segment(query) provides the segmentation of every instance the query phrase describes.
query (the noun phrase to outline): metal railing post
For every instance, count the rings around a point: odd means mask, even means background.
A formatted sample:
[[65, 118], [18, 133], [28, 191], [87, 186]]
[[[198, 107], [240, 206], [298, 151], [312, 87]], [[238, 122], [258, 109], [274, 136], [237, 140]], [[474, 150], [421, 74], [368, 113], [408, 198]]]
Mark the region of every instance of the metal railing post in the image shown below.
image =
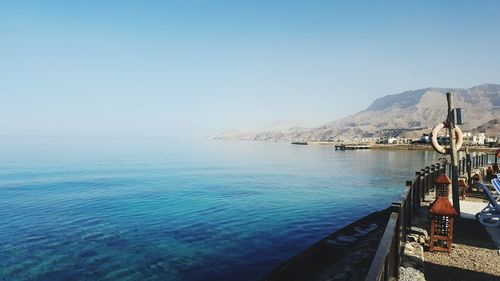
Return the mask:
[[436, 165], [432, 164], [431, 167], [431, 188], [433, 191], [435, 187], [436, 171]]
[[426, 166], [425, 169], [425, 178], [426, 176], [425, 182], [426, 186], [425, 190], [425, 194], [428, 194], [430, 189], [429, 175], [430, 171], [430, 167]]
[[425, 176], [425, 170], [423, 169], [421, 169], [420, 174], [420, 178], [419, 183], [420, 181], [420, 188], [419, 186], [421, 197], [421, 203], [425, 198], [425, 180], [424, 182]]
[[404, 246], [404, 241], [402, 235], [404, 235], [404, 231], [405, 226], [403, 225], [404, 221], [404, 216], [401, 204], [393, 202], [391, 208], [394, 212], [398, 214], [398, 218], [396, 222], [394, 237], [393, 242], [393, 251], [394, 259], [392, 276], [396, 277], [396, 280], [399, 280], [399, 267], [401, 263], [401, 250]]

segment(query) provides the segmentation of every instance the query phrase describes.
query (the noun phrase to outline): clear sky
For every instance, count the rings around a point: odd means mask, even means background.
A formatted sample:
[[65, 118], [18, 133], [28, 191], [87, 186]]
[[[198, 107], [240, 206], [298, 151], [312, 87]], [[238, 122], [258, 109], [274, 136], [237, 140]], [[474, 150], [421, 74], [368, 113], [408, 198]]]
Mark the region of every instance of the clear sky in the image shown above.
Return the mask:
[[137, 136], [180, 136], [199, 137], [213, 135], [230, 128], [250, 127], [281, 119], [300, 120], [312, 125], [328, 122], [365, 109], [375, 98], [408, 90], [429, 87], [469, 87], [484, 83], [500, 83], [500, 1], [235, 1], [125, 1], [44, 1], [0, 0], [0, 135]]

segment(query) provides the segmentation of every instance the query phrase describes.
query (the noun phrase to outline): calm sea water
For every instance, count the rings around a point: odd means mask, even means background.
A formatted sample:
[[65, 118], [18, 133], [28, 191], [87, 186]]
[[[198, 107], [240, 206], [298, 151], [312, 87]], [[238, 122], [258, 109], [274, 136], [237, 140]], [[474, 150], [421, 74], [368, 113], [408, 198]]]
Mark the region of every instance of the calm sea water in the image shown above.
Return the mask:
[[257, 280], [284, 260], [300, 252], [313, 243], [357, 218], [385, 207], [400, 195], [406, 180], [424, 165], [434, 163], [437, 155], [432, 152], [384, 151], [335, 151], [331, 146], [297, 146], [286, 143], [262, 142], [196, 141], [187, 142], [152, 139], [4, 138], [0, 142], [0, 280]]

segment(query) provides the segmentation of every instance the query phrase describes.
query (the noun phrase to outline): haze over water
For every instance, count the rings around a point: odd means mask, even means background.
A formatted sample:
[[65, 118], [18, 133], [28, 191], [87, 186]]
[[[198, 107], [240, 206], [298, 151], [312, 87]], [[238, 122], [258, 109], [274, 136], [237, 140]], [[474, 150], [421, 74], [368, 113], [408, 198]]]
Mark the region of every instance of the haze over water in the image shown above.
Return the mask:
[[178, 142], [161, 139], [47, 138], [26, 138], [4, 137], [0, 139], [0, 246], [0, 280], [256, 280], [279, 264], [335, 230], [366, 214], [388, 207], [390, 202], [399, 197], [406, 180], [411, 179], [415, 171], [436, 161], [436, 153], [417, 151], [336, 151], [330, 146], [295, 146], [288, 143], [204, 141]]

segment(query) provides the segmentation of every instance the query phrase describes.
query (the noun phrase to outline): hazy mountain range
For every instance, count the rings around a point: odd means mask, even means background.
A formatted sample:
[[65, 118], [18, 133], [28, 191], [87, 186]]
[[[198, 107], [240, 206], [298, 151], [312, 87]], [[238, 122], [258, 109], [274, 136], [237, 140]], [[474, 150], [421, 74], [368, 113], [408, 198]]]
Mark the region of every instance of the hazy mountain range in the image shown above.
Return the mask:
[[484, 132], [488, 135], [497, 135], [500, 131], [500, 85], [492, 84], [483, 84], [468, 89], [438, 88], [431, 88], [412, 90], [397, 94], [387, 96], [377, 99], [365, 110], [350, 116], [313, 128], [307, 128], [293, 124], [288, 124], [284, 121], [279, 121], [280, 125], [258, 131], [251, 131], [243, 129], [235, 129], [226, 131], [215, 137], [215, 139], [264, 140], [273, 139], [280, 140], [284, 139], [289, 140], [307, 139], [311, 140], [335, 138], [404, 136], [411, 137], [418, 137], [424, 132], [429, 132], [431, 128], [439, 122], [445, 120], [447, 106], [445, 93], [450, 92], [454, 94], [456, 107], [462, 108], [462, 112], [464, 124], [460, 126], [463, 131]]

